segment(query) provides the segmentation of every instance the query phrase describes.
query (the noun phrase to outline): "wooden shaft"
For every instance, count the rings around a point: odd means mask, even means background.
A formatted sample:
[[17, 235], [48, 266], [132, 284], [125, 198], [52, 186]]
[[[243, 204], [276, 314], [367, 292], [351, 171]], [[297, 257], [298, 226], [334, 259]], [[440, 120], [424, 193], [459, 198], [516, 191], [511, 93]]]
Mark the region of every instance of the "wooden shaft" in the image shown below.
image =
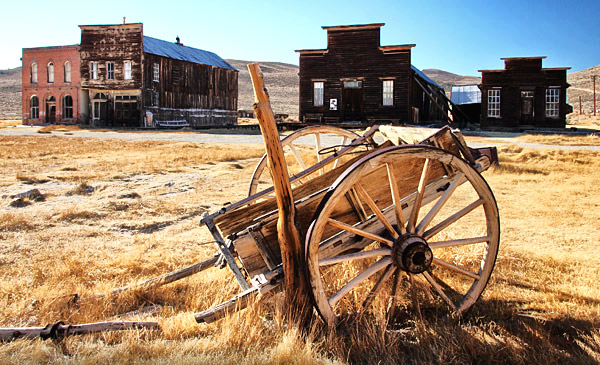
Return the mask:
[[258, 63], [248, 65], [255, 96], [254, 111], [259, 123], [264, 140], [278, 208], [278, 221], [277, 225], [278, 239], [281, 252], [284, 275], [285, 290], [287, 309], [293, 312], [288, 313], [302, 326], [307, 325], [310, 320], [312, 305], [310, 298], [310, 286], [308, 281], [306, 268], [304, 246], [300, 236], [288, 170], [267, 91], [264, 86], [262, 74]]
[[43, 327], [7, 328], [0, 328], [0, 340], [14, 340], [20, 338], [28, 338], [30, 339], [39, 337], [44, 339], [47, 338], [58, 338], [73, 335], [86, 334], [114, 330], [120, 330], [144, 328], [149, 329], [159, 329], [158, 322], [115, 321], [117, 322], [102, 322], [74, 325], [65, 325], [61, 322]]

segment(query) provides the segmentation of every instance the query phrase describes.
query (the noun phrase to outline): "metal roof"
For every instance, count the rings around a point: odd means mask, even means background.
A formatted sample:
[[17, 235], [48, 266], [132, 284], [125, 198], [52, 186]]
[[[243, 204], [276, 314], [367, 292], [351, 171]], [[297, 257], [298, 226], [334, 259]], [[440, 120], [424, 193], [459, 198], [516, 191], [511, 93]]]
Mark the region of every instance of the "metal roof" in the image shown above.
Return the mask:
[[481, 103], [481, 91], [477, 85], [466, 85], [462, 86], [452, 86], [451, 93], [451, 101], [455, 104], [460, 105], [464, 104]]
[[236, 70], [236, 69], [216, 54], [211, 52], [174, 43], [154, 38], [148, 36], [144, 36], [143, 39], [144, 52], [179, 60], [203, 64], [232, 70]]
[[436, 86], [442, 89], [444, 89], [424, 73], [413, 65], [411, 65], [411, 68], [423, 79], [427, 82]]

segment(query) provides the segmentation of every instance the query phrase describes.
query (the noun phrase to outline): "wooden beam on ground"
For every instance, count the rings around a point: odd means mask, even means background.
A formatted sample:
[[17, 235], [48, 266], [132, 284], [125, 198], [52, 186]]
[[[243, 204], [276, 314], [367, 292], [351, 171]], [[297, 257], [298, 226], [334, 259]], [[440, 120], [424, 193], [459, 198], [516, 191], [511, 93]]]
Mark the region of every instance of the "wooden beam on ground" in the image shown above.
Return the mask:
[[248, 65], [255, 96], [254, 111], [259, 123], [264, 140], [278, 208], [278, 219], [277, 228], [279, 245], [281, 250], [287, 310], [291, 320], [297, 320], [301, 327], [308, 325], [312, 312], [312, 307], [310, 287], [306, 273], [306, 267], [304, 245], [300, 235], [288, 170], [272, 110], [268, 93], [264, 85], [262, 73], [258, 64], [254, 63]]

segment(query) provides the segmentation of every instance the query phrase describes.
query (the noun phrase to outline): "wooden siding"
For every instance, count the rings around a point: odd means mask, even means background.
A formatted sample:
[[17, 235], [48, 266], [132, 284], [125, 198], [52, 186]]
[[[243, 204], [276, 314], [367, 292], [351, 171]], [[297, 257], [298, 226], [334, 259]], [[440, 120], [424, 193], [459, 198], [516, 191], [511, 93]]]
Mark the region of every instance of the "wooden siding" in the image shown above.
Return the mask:
[[[506, 60], [506, 70], [482, 70], [482, 80], [481, 127], [488, 129], [498, 129], [517, 130], [521, 128], [564, 128], [566, 124], [565, 116], [567, 112], [566, 95], [568, 85], [566, 75], [566, 69], [541, 69], [541, 59], [528, 59], [524, 60]], [[534, 95], [533, 106], [533, 124], [521, 125], [521, 91], [533, 91]], [[551, 87], [559, 87], [559, 117], [546, 117], [546, 89]], [[488, 107], [488, 89], [501, 88], [500, 111], [500, 118], [488, 117], [487, 113]]]
[[[409, 101], [411, 70], [411, 56], [410, 49], [384, 53], [379, 47], [380, 29], [328, 30], [328, 49], [320, 53], [300, 52], [300, 67], [299, 74], [300, 84], [299, 107], [299, 115], [301, 119], [312, 114], [316, 114], [334, 121], [344, 121], [343, 81], [353, 79], [362, 80], [362, 120], [400, 120], [405, 121], [410, 119]], [[393, 106], [383, 106], [383, 78], [394, 80], [394, 101]], [[324, 91], [323, 106], [313, 106], [313, 84], [315, 80], [324, 81]], [[338, 99], [338, 110], [329, 110], [329, 99]]]

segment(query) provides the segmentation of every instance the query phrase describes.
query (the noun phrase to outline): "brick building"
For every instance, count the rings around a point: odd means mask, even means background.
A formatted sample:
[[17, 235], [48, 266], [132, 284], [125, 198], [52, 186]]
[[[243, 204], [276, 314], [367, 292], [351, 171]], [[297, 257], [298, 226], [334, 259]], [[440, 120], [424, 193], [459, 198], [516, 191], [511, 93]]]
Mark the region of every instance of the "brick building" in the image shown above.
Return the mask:
[[78, 45], [29, 48], [23, 48], [22, 65], [22, 118], [23, 124], [38, 125], [53, 123], [72, 124], [79, 123], [83, 118], [87, 118], [87, 99], [81, 100], [86, 96], [81, 93], [80, 82], [80, 62]]

